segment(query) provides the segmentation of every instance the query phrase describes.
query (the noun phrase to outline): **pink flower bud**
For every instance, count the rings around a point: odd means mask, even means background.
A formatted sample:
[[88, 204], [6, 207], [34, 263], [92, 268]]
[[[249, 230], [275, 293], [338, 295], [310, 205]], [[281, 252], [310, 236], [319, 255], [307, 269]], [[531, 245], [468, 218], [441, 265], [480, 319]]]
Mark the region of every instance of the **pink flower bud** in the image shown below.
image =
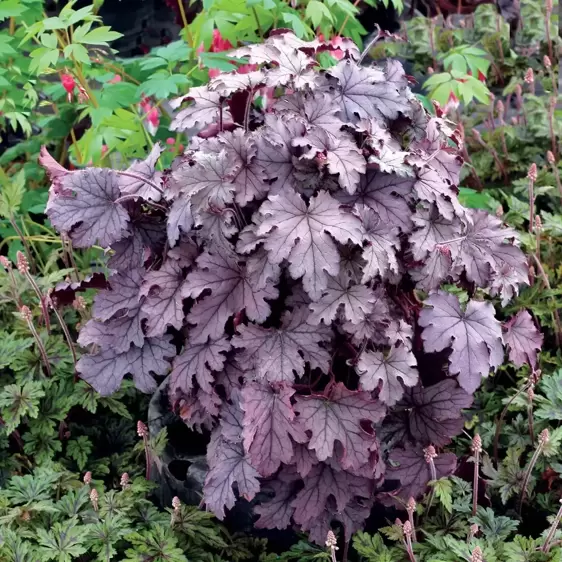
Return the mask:
[[21, 316], [25, 321], [30, 322], [32, 319], [32, 314], [30, 308], [25, 305], [24, 305], [20, 308], [20, 312]]
[[97, 511], [99, 506], [98, 505], [99, 495], [96, 489], [94, 488], [90, 491], [90, 495], [89, 495], [92, 506], [95, 511]]
[[335, 550], [337, 550], [337, 540], [335, 535], [332, 530], [329, 530], [327, 534], [326, 543], [325, 543], [328, 548]]
[[537, 167], [535, 163], [532, 163], [529, 168], [527, 176], [527, 178], [533, 182], [536, 182], [538, 176]]
[[175, 138], [171, 137], [170, 137], [166, 139], [166, 144], [172, 146], [174, 145], [176, 141]]
[[141, 421], [139, 420], [137, 423], [137, 433], [139, 437], [143, 437], [143, 438], [148, 436], [148, 429], [146, 425]]
[[555, 164], [556, 161], [555, 158], [554, 154], [549, 150], [546, 155], [548, 163], [551, 164]]
[[524, 81], [528, 84], [533, 84], [534, 82], [534, 74], [533, 69], [529, 67], [525, 73], [524, 77]]
[[0, 256], [0, 263], [4, 268], [7, 272], [8, 271], [12, 269], [12, 265], [9, 259], [4, 256]]
[[177, 496], [173, 496], [175, 497], [172, 500], [172, 506], [175, 512], [179, 510], [181, 506], [181, 502], [179, 498]]
[[87, 471], [84, 476], [83, 479], [84, 484], [90, 484], [90, 483], [92, 479], [92, 473], [89, 471]]
[[29, 265], [26, 257], [21, 251], [17, 251], [17, 268], [19, 272], [23, 275], [25, 275], [29, 270]]
[[546, 55], [544, 55], [543, 60], [544, 67], [547, 69], [549, 69], [553, 66], [552, 65], [550, 58]]
[[68, 73], [66, 72], [61, 75], [61, 82], [63, 87], [67, 93], [67, 94], [71, 95], [76, 85], [74, 78]]
[[476, 453], [480, 454], [482, 451], [482, 442], [481, 438], [478, 433], [474, 435], [472, 442], [472, 447], [471, 445], [472, 452], [476, 454]]
[[128, 489], [130, 486], [130, 480], [129, 476], [127, 472], [124, 472], [121, 477], [120, 482], [121, 487], [124, 489]]
[[429, 446], [423, 449], [424, 457], [425, 461], [429, 464], [431, 461], [437, 457], [437, 454], [435, 449], [433, 445], [429, 445]]

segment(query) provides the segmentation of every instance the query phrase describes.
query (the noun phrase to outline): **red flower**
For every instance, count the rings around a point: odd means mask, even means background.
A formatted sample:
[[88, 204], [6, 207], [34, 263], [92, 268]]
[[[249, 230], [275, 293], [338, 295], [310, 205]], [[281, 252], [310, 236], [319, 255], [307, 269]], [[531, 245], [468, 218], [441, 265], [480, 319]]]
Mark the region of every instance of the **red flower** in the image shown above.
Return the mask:
[[484, 83], [486, 82], [486, 77], [479, 69], [478, 71], [478, 80]]
[[229, 50], [233, 48], [232, 44], [226, 39], [222, 37], [218, 29], [213, 29], [213, 37], [210, 48], [210, 52], [216, 53], [225, 51]]
[[74, 80], [73, 76], [67, 73], [63, 73], [61, 76], [61, 82], [63, 87], [67, 93], [68, 101], [71, 101], [73, 92], [76, 86], [75, 80]]
[[175, 144], [176, 141], [175, 140], [173, 137], [170, 137], [166, 139], [166, 143], [171, 146]]
[[220, 70], [215, 68], [211, 68], [208, 72], [210, 80], [211, 79], [215, 78], [221, 74], [221, 72]]
[[159, 117], [158, 110], [155, 108], [151, 108], [147, 113], [147, 118], [146, 116], [147, 121], [155, 127], [158, 127], [159, 123]]

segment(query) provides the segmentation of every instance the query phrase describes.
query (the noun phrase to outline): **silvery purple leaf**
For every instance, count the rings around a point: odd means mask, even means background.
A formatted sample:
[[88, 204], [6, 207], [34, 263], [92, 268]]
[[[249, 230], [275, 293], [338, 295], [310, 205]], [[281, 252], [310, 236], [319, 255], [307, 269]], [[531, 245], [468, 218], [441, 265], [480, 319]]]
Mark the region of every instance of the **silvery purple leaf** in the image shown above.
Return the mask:
[[140, 294], [146, 297], [142, 305], [142, 309], [147, 318], [147, 336], [151, 337], [163, 335], [169, 325], [177, 329], [182, 326], [184, 318], [183, 309], [182, 288], [184, 281], [181, 267], [174, 259], [167, 259], [159, 270], [150, 271], [145, 275]]
[[418, 179], [413, 188], [420, 199], [429, 203], [434, 203], [445, 219], [452, 220], [456, 217], [462, 217], [464, 213], [463, 208], [458, 201], [457, 193], [454, 190], [437, 171], [427, 166], [418, 172]]
[[264, 72], [259, 70], [241, 74], [237, 71], [226, 73], [222, 73], [217, 77], [211, 80], [208, 85], [209, 90], [217, 92], [223, 97], [227, 97], [236, 92], [247, 90], [256, 91], [265, 81], [265, 76]]
[[168, 240], [171, 247], [175, 246], [180, 237], [181, 233], [188, 233], [193, 226], [193, 218], [191, 208], [191, 203], [188, 198], [182, 195], [175, 199], [170, 209], [167, 222], [167, 230]]
[[365, 231], [365, 240], [367, 244], [364, 248], [362, 254], [362, 258], [365, 262], [361, 282], [366, 283], [370, 281], [378, 275], [383, 279], [395, 281], [399, 273], [399, 269], [396, 252], [400, 247], [400, 243], [397, 230], [381, 220], [379, 216], [373, 211], [367, 207], [359, 206], [357, 213], [362, 222], [363, 227]]
[[493, 305], [489, 302], [470, 300], [463, 312], [457, 297], [442, 290], [429, 296], [424, 304], [428, 305], [419, 314], [419, 325], [423, 327], [422, 338], [425, 352], [437, 352], [451, 347], [452, 352], [449, 358], [451, 374], [458, 374], [459, 383], [468, 392], [474, 392], [480, 384], [482, 377], [487, 377], [490, 371], [502, 364], [504, 355], [501, 325], [495, 318]]
[[396, 119], [400, 113], [407, 115], [411, 112], [407, 99], [399, 93], [398, 89], [386, 81], [384, 73], [378, 69], [358, 66], [354, 61], [342, 60], [334, 67], [329, 69], [329, 74], [339, 82], [339, 91], [335, 101], [340, 104], [341, 119], [353, 124], [362, 118], [391, 119]]
[[368, 170], [366, 175], [361, 176], [359, 187], [355, 194], [351, 195], [340, 193], [336, 197], [343, 203], [351, 205], [360, 204], [369, 208], [377, 214], [382, 222], [390, 227], [398, 227], [404, 232], [412, 231], [411, 211], [407, 201], [411, 196], [414, 180], [380, 172]]
[[95, 297], [92, 311], [94, 318], [103, 321], [108, 320], [120, 312], [128, 313], [129, 311], [137, 309], [140, 305], [140, 289], [145, 273], [144, 269], [137, 268], [115, 273], [109, 277], [108, 282], [110, 288], [99, 292]]
[[123, 173], [119, 173], [118, 177], [119, 187], [122, 193], [129, 195], [136, 195], [146, 200], [159, 201], [162, 194], [162, 177], [160, 173], [156, 172], [156, 164], [164, 150], [157, 142], [153, 147], [148, 157], [144, 160], [135, 162]]
[[230, 255], [225, 252], [217, 251], [213, 254], [205, 253], [197, 259], [197, 268], [189, 274], [182, 290], [183, 296], [196, 299], [205, 291], [209, 290], [211, 294], [200, 299], [192, 308], [187, 318], [188, 323], [197, 326], [190, 331], [193, 342], [204, 342], [209, 337], [216, 339], [221, 337], [224, 332], [224, 325], [230, 316], [244, 310], [250, 320], [262, 322], [269, 316], [270, 308], [266, 301], [276, 299], [278, 292], [272, 285], [267, 285], [264, 289], [256, 290], [250, 284], [244, 267], [237, 262], [234, 255]]
[[403, 345], [396, 347], [392, 347], [387, 354], [376, 351], [364, 351], [361, 355], [356, 370], [360, 377], [360, 386], [362, 390], [375, 391], [382, 382], [378, 398], [390, 407], [396, 404], [401, 398], [404, 392], [404, 387], [412, 387], [418, 382], [417, 361], [412, 352]]
[[120, 240], [128, 235], [129, 215], [123, 206], [115, 202], [120, 198], [119, 182], [116, 173], [106, 169], [88, 168], [83, 170], [67, 174], [61, 179], [62, 190], [57, 194], [51, 193], [46, 213], [56, 229], [63, 232], [68, 232], [75, 247], [83, 248], [95, 245], [106, 247]]
[[225, 353], [230, 349], [230, 344], [225, 337], [219, 340], [213, 341], [208, 341], [204, 343], [193, 343], [187, 340], [183, 352], [174, 359], [173, 368], [171, 373], [169, 386], [172, 391], [179, 389], [187, 395], [193, 387], [193, 379], [195, 378], [200, 388], [205, 392], [210, 393], [214, 379], [213, 372], [218, 372], [222, 370], [226, 359]]
[[353, 194], [356, 190], [361, 174], [366, 172], [366, 165], [364, 157], [351, 136], [344, 132], [334, 135], [321, 128], [314, 128], [304, 137], [293, 139], [293, 146], [311, 147], [302, 157], [310, 159], [315, 158], [319, 152], [325, 155], [326, 163], [330, 173], [338, 176], [339, 183], [348, 193]]
[[321, 192], [310, 200], [309, 205], [296, 193], [287, 192], [279, 195], [270, 196], [260, 209], [260, 213], [264, 218], [257, 230], [257, 234], [265, 237], [264, 247], [269, 253], [271, 263], [280, 263], [284, 258], [289, 261], [289, 271], [294, 280], [303, 277], [303, 285], [312, 300], [318, 300], [328, 285], [328, 275], [336, 276], [339, 272], [339, 255], [332, 237], [343, 244], [349, 241], [360, 245], [362, 238], [361, 224], [356, 217], [340, 209], [340, 204], [326, 192]]
[[187, 95], [173, 100], [170, 104], [173, 109], [177, 109], [186, 99], [190, 102], [189, 106], [179, 111], [170, 125], [170, 129], [174, 131], [187, 131], [194, 128], [202, 128], [206, 125], [219, 121], [221, 113], [223, 120], [231, 117], [223, 99], [219, 93], [210, 91], [207, 86], [201, 86], [190, 89]]
[[531, 315], [525, 310], [520, 310], [517, 314], [504, 323], [504, 340], [509, 349], [509, 358], [517, 367], [521, 367], [526, 363], [530, 365], [535, 370], [537, 366], [537, 352], [541, 350], [543, 342], [543, 336], [539, 331]]
[[305, 373], [305, 364], [308, 360], [313, 368], [319, 368], [325, 372], [328, 368], [330, 357], [329, 353], [318, 344], [330, 341], [332, 335], [329, 328], [322, 326], [311, 327], [307, 322], [308, 312], [304, 306], [296, 309], [291, 313], [287, 311], [284, 316], [281, 328], [265, 328], [252, 324], [238, 326], [239, 335], [235, 335], [232, 340], [232, 346], [245, 350], [239, 357], [239, 362], [248, 369], [253, 369], [258, 380], [265, 380], [271, 383], [280, 382], [294, 383], [295, 375], [299, 377]]
[[312, 325], [317, 325], [322, 322], [327, 326], [331, 325], [332, 320], [335, 319], [339, 309], [342, 308], [342, 316], [354, 324], [360, 323], [372, 310], [376, 297], [373, 291], [367, 286], [360, 284], [356, 284], [349, 280], [347, 275], [341, 273], [336, 277], [329, 277], [328, 286], [326, 290], [318, 301], [311, 303], [310, 308], [312, 312], [308, 319], [308, 323]]
[[291, 518], [295, 510], [291, 503], [294, 498], [295, 490], [294, 482], [286, 482], [281, 479], [277, 479], [267, 483], [266, 488], [273, 492], [275, 496], [255, 507], [255, 511], [260, 517], [255, 523], [256, 528], [264, 529], [278, 529], [282, 530], [290, 526], [291, 522]]

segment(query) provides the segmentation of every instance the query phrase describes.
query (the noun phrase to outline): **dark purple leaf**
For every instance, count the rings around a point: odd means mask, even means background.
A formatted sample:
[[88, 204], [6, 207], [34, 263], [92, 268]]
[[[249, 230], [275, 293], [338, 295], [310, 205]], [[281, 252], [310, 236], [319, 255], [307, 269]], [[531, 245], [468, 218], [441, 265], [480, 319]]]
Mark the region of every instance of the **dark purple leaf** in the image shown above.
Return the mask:
[[210, 290], [211, 294], [200, 299], [192, 308], [187, 318], [189, 323], [197, 326], [191, 330], [192, 341], [197, 343], [206, 341], [207, 337], [220, 338], [224, 331], [224, 326], [228, 318], [234, 314], [244, 310], [250, 320], [262, 322], [269, 316], [270, 308], [266, 301], [276, 299], [277, 291], [271, 284], [260, 290], [255, 290], [250, 284], [244, 267], [239, 265], [234, 256], [218, 252], [214, 254], [204, 253], [197, 259], [197, 268], [188, 275], [182, 293], [184, 297], [198, 298], [205, 291]]
[[152, 338], [146, 340], [142, 348], [132, 347], [128, 352], [118, 353], [112, 350], [92, 355], [86, 355], [81, 357], [77, 364], [77, 370], [81, 377], [103, 396], [107, 396], [118, 390], [125, 375], [131, 374], [136, 387], [143, 392], [148, 393], [154, 392], [158, 386], [152, 375], [164, 375], [170, 366], [170, 361], [175, 355], [175, 346], [169, 343], [169, 338]]
[[248, 383], [242, 391], [242, 402], [241, 407], [244, 412], [243, 429], [243, 440], [244, 448], [253, 467], [264, 477], [269, 476], [277, 471], [280, 465], [290, 463], [293, 456], [293, 440], [299, 443], [305, 443], [308, 439], [305, 432], [295, 420], [295, 415], [291, 402], [291, 398], [295, 392], [292, 388], [279, 384], [275, 388], [268, 384], [256, 383]]
[[172, 371], [170, 377], [170, 389], [173, 391], [179, 389], [186, 394], [190, 392], [193, 387], [193, 378], [195, 378], [200, 388], [207, 393], [211, 392], [213, 380], [213, 372], [222, 371], [226, 358], [224, 354], [230, 349], [230, 344], [224, 337], [219, 340], [199, 343], [186, 342], [185, 349], [180, 355], [175, 358]]
[[309, 362], [312, 368], [318, 368], [326, 372], [329, 366], [330, 354], [318, 344], [330, 341], [332, 334], [329, 328], [322, 326], [311, 327], [307, 322], [308, 312], [304, 307], [294, 309], [293, 313], [286, 311], [281, 328], [265, 328], [252, 324], [238, 326], [239, 335], [235, 335], [232, 341], [234, 347], [243, 348], [244, 352], [239, 357], [240, 363], [248, 369], [254, 369], [256, 379], [272, 382], [294, 382], [295, 374], [299, 377], [305, 373], [305, 363]]
[[297, 396], [295, 409], [298, 413], [300, 422], [312, 435], [308, 448], [315, 450], [319, 460], [323, 461], [334, 455], [334, 447], [336, 440], [342, 445], [343, 451], [341, 462], [344, 468], [358, 468], [369, 460], [370, 449], [373, 443], [373, 438], [361, 425], [362, 420], [372, 424], [376, 423], [384, 417], [385, 409], [380, 403], [372, 399], [369, 393], [349, 390], [341, 383], [336, 383], [327, 395]]
[[204, 491], [205, 502], [207, 506], [221, 521], [225, 515], [225, 510], [233, 507], [236, 500], [233, 487], [236, 483], [239, 496], [251, 500], [260, 489], [260, 485], [258, 479], [259, 475], [245, 456], [241, 444], [230, 443], [219, 434], [215, 433], [213, 437], [216, 443], [209, 445], [208, 459], [210, 469], [205, 480]]

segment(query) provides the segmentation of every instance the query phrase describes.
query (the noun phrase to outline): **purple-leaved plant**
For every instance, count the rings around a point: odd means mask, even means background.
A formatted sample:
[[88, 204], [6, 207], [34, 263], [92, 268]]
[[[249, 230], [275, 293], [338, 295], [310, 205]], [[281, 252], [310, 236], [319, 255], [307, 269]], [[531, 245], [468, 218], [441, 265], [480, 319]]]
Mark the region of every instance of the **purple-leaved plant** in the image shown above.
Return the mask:
[[[379, 491], [389, 491], [406, 501], [425, 492], [429, 478], [446, 476], [455, 470], [455, 456], [442, 450], [463, 427], [461, 410], [469, 406], [480, 381], [503, 362], [505, 340], [516, 363], [535, 362], [540, 339], [531, 317], [522, 312], [502, 329], [487, 294], [507, 303], [527, 280], [527, 264], [514, 232], [488, 213], [464, 208], [456, 197], [461, 165], [455, 131], [441, 115], [430, 117], [408, 88], [408, 79], [399, 63], [389, 60], [384, 67], [359, 66], [359, 53], [351, 43], [344, 44], [345, 58], [329, 69], [320, 70], [315, 57], [326, 47], [321, 41], [303, 42], [290, 33], [276, 33], [263, 44], [244, 47], [230, 54], [256, 66], [249, 74], [224, 73], [175, 102], [174, 130], [197, 132], [184, 155], [163, 173], [154, 171], [160, 148], [125, 171], [92, 168], [68, 172], [43, 151], [42, 160], [53, 181], [47, 212], [55, 228], [67, 234], [76, 248], [98, 245], [110, 249], [108, 287], [97, 292], [92, 317], [81, 330], [79, 343], [95, 351], [78, 361], [79, 375], [103, 395], [116, 391], [127, 373], [143, 393], [156, 390], [156, 377], [167, 375], [171, 402], [189, 426], [210, 433], [204, 503], [221, 518], [240, 496], [252, 500], [260, 490], [269, 491], [271, 499], [256, 507], [258, 527], [281, 528], [296, 524], [322, 544], [332, 523], [341, 522], [347, 538], [364, 523]], [[444, 283], [464, 288], [470, 296], [466, 304], [442, 288]], [[263, 103], [262, 87], [275, 88], [274, 102]], [[423, 451], [433, 451], [429, 465]]]

